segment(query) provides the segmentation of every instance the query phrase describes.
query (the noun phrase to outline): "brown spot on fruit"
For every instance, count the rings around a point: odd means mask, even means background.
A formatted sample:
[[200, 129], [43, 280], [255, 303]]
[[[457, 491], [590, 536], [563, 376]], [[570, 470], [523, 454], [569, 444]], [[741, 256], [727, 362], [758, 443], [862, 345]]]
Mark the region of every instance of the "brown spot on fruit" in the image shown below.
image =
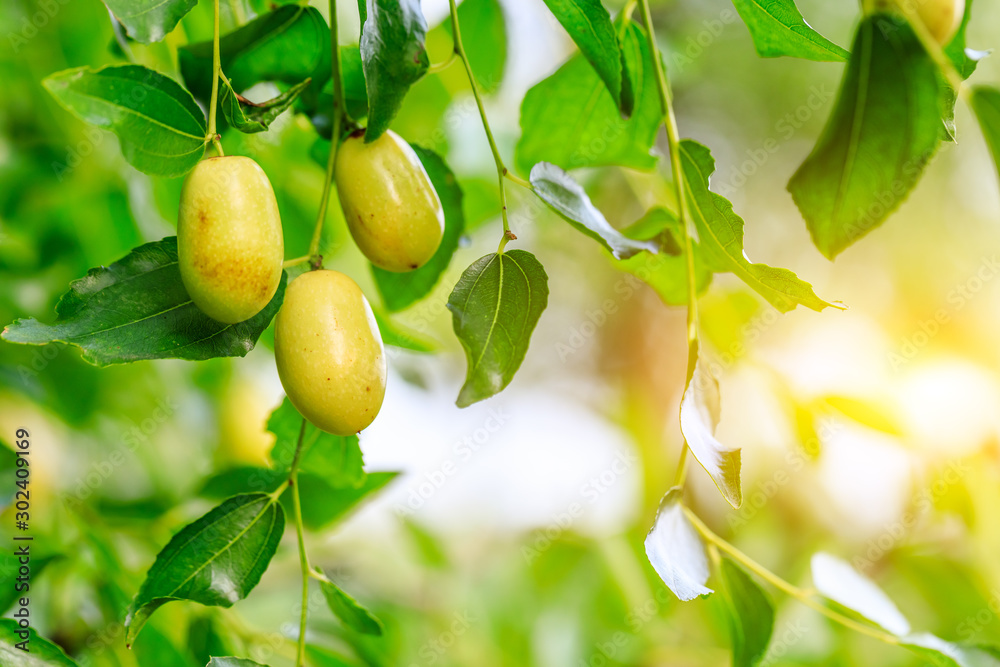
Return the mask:
[[189, 175], [182, 190], [178, 223], [178, 250], [181, 276], [193, 300], [200, 309], [217, 321], [231, 324], [244, 321], [254, 316], [268, 304], [280, 281], [283, 255], [280, 219], [272, 188], [258, 165], [247, 157], [229, 156], [203, 160]]
[[440, 200], [417, 154], [402, 138], [390, 130], [377, 139], [366, 144], [361, 138], [352, 136], [343, 143], [336, 156], [335, 181], [347, 224], [359, 248], [373, 264], [383, 269], [395, 272], [406, 272], [420, 267], [432, 257], [440, 244], [443, 236], [444, 218]]
[[[302, 414], [320, 429], [339, 435], [349, 435], [367, 427], [378, 412], [384, 396], [385, 378], [385, 359], [381, 339], [370, 323], [370, 308], [359, 287], [347, 276], [331, 270], [317, 270], [300, 275], [286, 287], [284, 301], [275, 321], [275, 359], [279, 376], [287, 394]], [[301, 341], [318, 332], [320, 338], [308, 352], [301, 347], [289, 347], [290, 340]], [[335, 317], [316, 317], [317, 313], [335, 313]], [[360, 333], [365, 334], [362, 341], [357, 338]]]

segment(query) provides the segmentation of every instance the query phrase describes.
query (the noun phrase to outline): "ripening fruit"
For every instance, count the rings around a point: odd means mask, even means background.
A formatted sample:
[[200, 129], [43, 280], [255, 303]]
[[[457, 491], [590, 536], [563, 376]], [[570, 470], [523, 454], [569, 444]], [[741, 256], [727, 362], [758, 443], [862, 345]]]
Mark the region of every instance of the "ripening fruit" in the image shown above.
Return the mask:
[[372, 311], [360, 288], [351, 278], [333, 270], [318, 270], [302, 274], [287, 287], [275, 324], [275, 357], [280, 380], [290, 400], [300, 413], [320, 429], [338, 435], [349, 435], [366, 428], [376, 417], [383, 401], [386, 383], [386, 362], [380, 333]]
[[[933, 39], [940, 45], [944, 45], [951, 41], [961, 24], [965, 10], [965, 0], [918, 0], [906, 4], [905, 9], [914, 11]], [[898, 12], [903, 9], [898, 0], [862, 0], [862, 5], [866, 14], [872, 14], [878, 12]]]
[[219, 437], [215, 458], [216, 465], [225, 468], [240, 466], [268, 466], [270, 453], [276, 438], [265, 426], [273, 406], [273, 397], [266, 394], [251, 377], [237, 376], [230, 380], [222, 394], [218, 411]]
[[920, 0], [914, 4], [919, 17], [934, 39], [941, 45], [947, 44], [956, 33], [961, 23], [965, 9], [965, 0]]
[[345, 140], [336, 155], [335, 178], [341, 204], [350, 230], [357, 245], [373, 264], [389, 271], [404, 272], [419, 268], [433, 256], [441, 242], [444, 226], [444, 217], [441, 203], [420, 160], [409, 144], [390, 130], [371, 143], [364, 143], [363, 131], [356, 132]]
[[281, 223], [275, 196], [267, 176], [254, 160], [239, 155], [206, 159], [199, 163], [185, 180], [181, 194], [177, 234], [180, 272], [184, 285], [195, 304], [208, 316], [220, 322], [231, 324], [249, 319], [262, 310], [274, 295], [280, 282], [284, 252]]

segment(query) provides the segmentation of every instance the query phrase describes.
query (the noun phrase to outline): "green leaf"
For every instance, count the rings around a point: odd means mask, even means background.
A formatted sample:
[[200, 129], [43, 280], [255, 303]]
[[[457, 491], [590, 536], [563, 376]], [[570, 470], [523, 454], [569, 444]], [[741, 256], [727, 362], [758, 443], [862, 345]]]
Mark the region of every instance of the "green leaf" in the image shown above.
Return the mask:
[[821, 595], [855, 612], [893, 634], [903, 636], [910, 632], [910, 624], [892, 601], [874, 582], [858, 572], [846, 562], [829, 554], [816, 552], [811, 559], [811, 569], [814, 586]]
[[119, 137], [124, 158], [138, 170], [151, 175], [173, 177], [182, 175], [194, 167], [202, 157], [206, 143], [207, 125], [204, 115], [188, 91], [172, 79], [145, 67], [137, 65], [107, 66], [97, 70], [81, 67], [55, 73], [43, 80], [43, 85], [62, 106], [84, 121], [113, 132]]
[[[39, 636], [33, 628], [20, 628], [17, 621], [5, 618], [0, 620], [0, 663], [5, 667], [77, 667], [77, 663], [72, 660], [55, 644]], [[17, 646], [23, 642], [28, 644], [21, 644], [28, 650], [23, 650]]]
[[[297, 477], [301, 501], [304, 525], [311, 530], [321, 530], [345, 516], [363, 501], [374, 495], [398, 476], [398, 472], [373, 472], [367, 474], [362, 485], [357, 488], [334, 488], [321, 476], [304, 472]], [[201, 496], [211, 499], [220, 499], [236, 494], [258, 492], [274, 492], [288, 476], [270, 468], [246, 466], [222, 471], [210, 477], [198, 492]], [[294, 511], [287, 490], [281, 499], [286, 511]]]
[[306, 645], [307, 664], [313, 665], [313, 667], [359, 667], [359, 663], [349, 659], [341, 654], [324, 647], [311, 644]]
[[59, 342], [75, 345], [83, 350], [84, 360], [99, 366], [150, 359], [169, 358], [200, 360], [225, 356], [244, 356], [250, 351], [277, 311], [282, 301], [287, 277], [284, 273], [276, 294], [265, 308], [251, 319], [232, 325], [222, 324], [208, 317], [194, 305], [183, 285], [178, 266], [176, 237], [168, 237], [162, 240], [136, 247], [129, 255], [107, 267], [91, 269], [85, 277], [72, 283], [70, 291], [63, 295], [56, 307], [57, 320], [51, 326], [32, 319], [20, 319], [5, 328], [0, 337], [9, 342], [36, 345]]
[[391, 312], [403, 310], [429, 294], [447, 269], [465, 228], [465, 223], [462, 202], [463, 195], [454, 175], [442, 158], [432, 151], [416, 145], [411, 145], [421, 161], [441, 202], [445, 219], [444, 232], [440, 246], [428, 262], [416, 270], [404, 273], [389, 272], [372, 265], [375, 282], [387, 309]]
[[394, 320], [386, 313], [377, 308], [373, 308], [374, 315], [384, 344], [420, 353], [429, 353], [437, 351], [439, 347], [437, 342]]
[[425, 46], [427, 26], [418, 0], [368, 0], [367, 17], [363, 25], [360, 47], [368, 97], [368, 124], [365, 136], [366, 143], [373, 141], [383, 134], [398, 111], [409, 88], [427, 72], [430, 63]]
[[665, 231], [667, 232], [662, 239], [660, 252], [675, 256], [681, 254], [682, 250], [679, 240], [682, 236], [683, 231], [676, 213], [662, 206], [655, 206], [649, 210], [638, 220], [622, 230], [622, 234], [631, 239], [638, 240], [652, 240], [659, 236]]
[[[310, 77], [314, 81], [306, 95], [318, 95], [329, 79], [331, 71], [329, 26], [316, 8], [293, 4], [283, 6], [256, 18], [220, 40], [221, 65], [234, 90], [241, 93], [259, 82], [268, 81], [297, 84]], [[180, 69], [185, 82], [194, 95], [207, 103], [212, 85], [212, 41], [205, 41], [181, 47], [178, 51]]]
[[817, 61], [846, 61], [850, 55], [847, 51], [822, 36], [806, 23], [793, 0], [734, 0], [734, 4], [750, 33], [759, 56], [764, 57], [788, 56]]
[[691, 452], [710, 476], [725, 499], [736, 509], [742, 505], [742, 493], [740, 476], [741, 464], [741, 449], [728, 447], [717, 440], [714, 434], [720, 418], [720, 401], [719, 388], [716, 379], [703, 369], [699, 358], [690, 382], [683, 395], [680, 408], [680, 426], [682, 434]]
[[743, 245], [744, 222], [733, 210], [732, 203], [709, 189], [709, 178], [715, 169], [714, 160], [706, 147], [692, 140], [683, 140], [680, 145], [686, 191], [698, 240], [697, 250], [709, 268], [717, 272], [732, 272], [781, 312], [787, 312], [800, 304], [817, 311], [832, 305], [821, 299], [815, 294], [810, 284], [801, 280], [791, 271], [762, 264], [748, 262]]
[[941, 87], [937, 68], [907, 24], [892, 27], [892, 16], [878, 14], [866, 17], [859, 27], [835, 108], [814, 149], [789, 181], [788, 188], [806, 222], [815, 246], [830, 260], [883, 222], [905, 199], [938, 147], [942, 136]]
[[655, 166], [657, 160], [651, 154], [662, 119], [653, 58], [648, 49], [645, 33], [641, 27], [631, 23], [624, 27], [618, 26], [621, 46], [635, 98], [634, 110], [629, 119], [623, 119], [615, 102], [605, 91], [605, 85], [582, 55], [576, 55], [552, 75], [528, 90], [521, 105], [520, 125], [522, 133], [515, 154], [517, 169], [527, 174], [535, 164], [544, 161], [554, 163], [566, 169], [612, 165], [648, 170]]
[[1000, 90], [991, 87], [977, 86], [972, 89], [970, 102], [992, 155], [995, 167], [1000, 176]]
[[267, 667], [267, 666], [248, 659], [233, 657], [212, 657], [206, 667]]
[[966, 48], [966, 31], [971, 15], [973, 0], [965, 0], [964, 14], [961, 24], [949, 43], [944, 47], [943, 51], [963, 79], [967, 79], [975, 71], [979, 60], [989, 55], [989, 51], [983, 51]]
[[939, 667], [1000, 667], [1000, 651], [991, 646], [970, 646], [948, 642], [928, 633], [918, 633], [903, 638], [902, 645]]
[[311, 79], [307, 79], [274, 98], [258, 104], [245, 99], [238, 95], [227, 81], [220, 79], [221, 96], [220, 105], [228, 123], [236, 129], [245, 133], [256, 133], [266, 131], [272, 122], [282, 113], [289, 108], [307, 86], [311, 83]]
[[[667, 305], [683, 305], [688, 303], [687, 268], [686, 256], [681, 245], [684, 232], [679, 220], [673, 212], [661, 206], [652, 207], [637, 221], [622, 231], [628, 238], [642, 240], [658, 239], [660, 250], [657, 254], [642, 252], [627, 259], [615, 263], [616, 267], [635, 276], [653, 288]], [[714, 274], [707, 268], [695, 247], [694, 265], [696, 294], [702, 295], [711, 283]]]
[[[979, 60], [989, 55], [989, 51], [978, 51], [966, 48], [966, 29], [971, 16], [972, 0], [966, 0], [962, 22], [951, 41], [944, 47], [943, 51], [963, 80], [968, 78], [975, 71]], [[948, 141], [956, 141], [957, 133], [955, 125], [954, 110], [958, 96], [945, 77], [941, 76], [942, 92], [941, 96], [942, 110], [942, 117], [945, 129], [943, 138]]]
[[363, 35], [364, 25], [367, 20], [367, 4], [366, 0], [357, 0], [357, 4], [360, 22], [359, 38], [362, 33]]
[[531, 253], [520, 249], [506, 252], [489, 254], [474, 262], [461, 276], [449, 298], [447, 305], [453, 316], [453, 328], [466, 353], [468, 367], [466, 379], [456, 402], [460, 408], [497, 394], [509, 384], [526, 354], [531, 334], [547, 304], [548, 293], [547, 276], [542, 266]]
[[723, 585], [724, 598], [729, 612], [730, 630], [733, 646], [733, 667], [754, 667], [764, 659], [773, 630], [775, 613], [772, 601], [768, 595], [744, 569], [724, 555], [721, 560], [719, 572]]
[[[199, 613], [190, 614], [184, 643], [185, 647], [198, 665], [202, 665], [211, 660], [212, 656], [229, 656], [241, 651], [236, 644], [243, 645], [226, 621], [218, 614], [207, 609]], [[148, 624], [143, 633], [144, 637], [150, 630]], [[141, 637], [135, 643], [133, 650], [141, 643]], [[148, 664], [140, 660], [140, 665]], [[155, 659], [149, 662], [156, 665]]]
[[[0, 615], [10, 609], [21, 596], [20, 592], [15, 589], [15, 582], [20, 564], [12, 549], [0, 548]], [[48, 566], [61, 558], [62, 554], [49, 552], [35, 540], [31, 548], [31, 570], [32, 584], [39, 581], [39, 577]], [[10, 499], [3, 499], [3, 506], [8, 507], [13, 503], [14, 492], [19, 491], [19, 487], [11, 484]], [[3, 471], [6, 479], [16, 480], [13, 472]]]
[[695, 528], [684, 513], [682, 502], [683, 491], [678, 487], [670, 490], [661, 501], [656, 518], [645, 540], [645, 550], [650, 563], [669, 589], [683, 602], [715, 592], [705, 586], [709, 575], [709, 567], [704, 545]]
[[229, 499], [176, 534], [158, 555], [130, 607], [126, 623], [127, 629], [126, 642], [130, 644], [152, 613], [165, 603], [174, 600], [191, 600], [207, 606], [229, 607], [246, 596], [258, 583], [276, 550], [284, 528], [284, 511], [269, 494], [256, 493], [237, 496]]
[[[502, 7], [498, 0], [463, 0], [457, 10], [464, 45], [468, 59], [478, 85], [483, 92], [490, 93], [497, 89], [502, 81], [507, 59], [507, 38], [506, 21]], [[446, 18], [441, 26], [447, 35], [452, 36], [452, 28], [450, 19]]]
[[115, 17], [125, 28], [131, 38], [144, 43], [158, 42], [174, 29], [179, 21], [192, 9], [196, 6], [198, 0], [104, 0], [105, 4]]
[[145, 628], [145, 632], [137, 638], [132, 647], [138, 665], [155, 665], [159, 667], [190, 667], [191, 663], [190, 658], [179, 650], [177, 646], [157, 627], [155, 623], [149, 623]]
[[343, 518], [363, 501], [368, 500], [398, 476], [399, 472], [372, 472], [367, 474], [364, 484], [357, 488], [333, 488], [323, 479], [315, 475], [305, 474], [299, 476], [299, 488], [302, 500], [303, 521], [308, 529], [318, 531], [324, 529], [333, 523]]
[[338, 619], [348, 627], [360, 633], [380, 636], [383, 632], [383, 625], [381, 621], [330, 580], [319, 580], [320, 587], [330, 609]]
[[[358, 45], [346, 45], [340, 47], [340, 64], [345, 97], [345, 108], [350, 117], [356, 120], [367, 116], [367, 93], [360, 52]], [[320, 93], [311, 116], [312, 122], [323, 139], [330, 140], [332, 131], [333, 85], [331, 78]], [[329, 143], [323, 154], [320, 164], [325, 167]]]
[[[321, 478], [332, 488], [360, 488], [364, 482], [366, 474], [363, 468], [363, 460], [357, 435], [337, 436], [321, 430], [306, 421], [299, 464], [299, 471], [313, 474]], [[271, 415], [266, 428], [276, 436], [276, 442], [270, 454], [276, 471], [283, 472], [289, 471], [304, 419], [287, 397]]]
[[[682, 255], [669, 255], [662, 252], [655, 254], [642, 252], [627, 259], [615, 263], [618, 268], [638, 278], [650, 286], [667, 305], [684, 305], [688, 303], [687, 271], [686, 257]], [[696, 295], [704, 294], [711, 283], [713, 276], [712, 272], [706, 268], [696, 252], [695, 257], [695, 273]]]
[[270, 468], [251, 466], [238, 466], [219, 471], [208, 477], [203, 483], [198, 491], [199, 496], [211, 499], [224, 499], [237, 494], [256, 492], [273, 492], [287, 479], [287, 475], [283, 476], [277, 471]]
[[628, 258], [644, 250], [652, 252], [657, 252], [657, 244], [649, 241], [639, 241], [628, 238], [609, 224], [602, 214], [592, 203], [583, 188], [564, 171], [556, 165], [543, 162], [535, 165], [531, 170], [530, 181], [534, 192], [557, 213], [579, 231], [599, 242], [618, 259]]
[[628, 79], [628, 70], [624, 66], [624, 56], [619, 46], [617, 34], [609, 13], [600, 0], [545, 0], [545, 4], [565, 29], [606, 86], [615, 104], [625, 117], [631, 116], [635, 102], [634, 92]]

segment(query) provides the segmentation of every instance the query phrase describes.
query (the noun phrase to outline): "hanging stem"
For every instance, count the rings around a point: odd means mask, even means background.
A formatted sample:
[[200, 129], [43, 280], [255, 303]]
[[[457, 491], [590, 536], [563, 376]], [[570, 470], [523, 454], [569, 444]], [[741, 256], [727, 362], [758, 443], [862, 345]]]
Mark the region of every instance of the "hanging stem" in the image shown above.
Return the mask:
[[489, 144], [493, 155], [497, 170], [502, 209], [503, 236], [498, 247], [498, 252], [502, 253], [507, 242], [517, 237], [510, 231], [507, 212], [507, 202], [505, 184], [505, 177], [510, 178], [520, 184], [530, 188], [530, 184], [525, 181], [510, 174], [505, 166], [497, 146], [488, 121], [479, 89], [463, 45], [455, 0], [449, 0], [451, 22], [453, 30], [454, 50], [455, 55], [463, 62]]
[[[698, 357], [699, 341], [698, 337], [697, 294], [693, 250], [693, 221], [686, 196], [687, 187], [681, 163], [679, 134], [672, 104], [669, 82], [656, 41], [648, 0], [638, 0], [646, 27], [647, 38], [657, 77], [657, 85], [670, 152], [672, 174], [679, 211], [686, 259], [688, 297], [687, 327], [688, 357], [685, 392], [692, 380]], [[898, 637], [850, 618], [828, 607], [816, 600], [811, 592], [793, 585], [758, 563], [708, 528], [694, 512], [684, 505], [683, 510], [688, 519], [709, 545], [709, 553], [717, 564], [719, 549], [781, 591], [845, 627], [892, 645], [901, 644]], [[957, 90], [956, 73], [938, 47], [935, 55], [934, 49], [928, 48]], [[679, 458], [676, 485], [683, 486], [686, 474], [687, 443], [686, 439]]]
[[288, 268], [305, 262], [311, 259], [311, 255], [307, 255], [283, 261], [282, 268]]
[[[681, 162], [679, 133], [673, 108], [669, 82], [656, 41], [653, 23], [649, 7], [648, 0], [638, 0], [642, 12], [649, 49], [653, 57], [663, 120], [666, 130], [669, 148], [672, 175], [684, 238], [684, 245], [688, 294], [687, 329], [688, 354], [685, 387], [686, 392], [692, 380], [699, 353], [697, 298], [693, 245], [693, 220], [691, 216], [686, 195], [686, 183]], [[678, 462], [675, 485], [683, 486], [686, 475], [686, 459], [688, 447], [685, 439]]]
[[331, 39], [331, 56], [333, 95], [331, 146], [326, 167], [324, 185], [308, 255], [314, 269], [321, 267], [322, 258], [318, 253], [333, 181], [336, 157], [339, 146], [341, 130], [346, 113], [344, 88], [341, 69], [338, 34], [338, 22], [336, 0], [330, 0], [329, 4]]
[[217, 132], [217, 106], [219, 82], [221, 71], [220, 40], [220, 7], [219, 0], [214, 0], [213, 58], [212, 88], [209, 111], [208, 136], [220, 157], [225, 156]]
[[311, 569], [305, 547], [304, 530], [297, 474], [304, 436], [307, 424], [307, 420], [303, 419], [288, 479], [288, 486], [291, 490], [294, 510], [294, 516], [298, 545], [300, 564], [302, 575], [302, 591], [300, 620], [297, 652], [296, 667], [302, 667], [305, 663], [305, 649], [308, 607], [309, 582]]
[[854, 620], [826, 606], [814, 598], [812, 593], [788, 582], [758, 563], [734, 546], [716, 534], [704, 524], [696, 514], [684, 505], [683, 510], [688, 519], [705, 540], [709, 542], [710, 547], [716, 547], [781, 591], [845, 627], [892, 645], [900, 645], [900, 639], [894, 635]]

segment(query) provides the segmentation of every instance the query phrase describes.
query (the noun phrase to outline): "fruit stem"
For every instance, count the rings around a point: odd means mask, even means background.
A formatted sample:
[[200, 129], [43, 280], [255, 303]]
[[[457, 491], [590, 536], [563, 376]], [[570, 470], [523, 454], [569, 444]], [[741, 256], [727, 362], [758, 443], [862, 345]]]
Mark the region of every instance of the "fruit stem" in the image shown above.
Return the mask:
[[[642, 12], [649, 49], [653, 57], [662, 114], [668, 140], [671, 162], [671, 167], [684, 241], [688, 295], [687, 328], [688, 356], [685, 383], [685, 393], [690, 385], [697, 364], [699, 349], [697, 299], [694, 259], [693, 238], [695, 234], [686, 196], [686, 183], [681, 162], [679, 132], [673, 108], [669, 82], [655, 36], [648, 0], [638, 0]], [[687, 441], [684, 439], [676, 474], [676, 486], [683, 486], [686, 474]]]
[[761, 565], [737, 548], [716, 534], [702, 522], [700, 518], [687, 506], [681, 505], [685, 515], [701, 536], [712, 546], [716, 547], [781, 591], [834, 621], [848, 628], [891, 645], [900, 645], [900, 639], [896, 636], [871, 626], [856, 621], [826, 606], [814, 598], [814, 591], [800, 588], [790, 583]]
[[282, 269], [287, 268], [309, 261], [312, 257], [311, 255], [307, 255], [287, 260], [285, 260], [282, 265]]
[[463, 45], [457, 9], [456, 0], [449, 0], [451, 22], [453, 30], [454, 54], [463, 62], [489, 144], [496, 164], [501, 202], [503, 233], [498, 249], [498, 253], [502, 253], [507, 242], [516, 237], [510, 230], [507, 212], [507, 201], [505, 183], [505, 178], [509, 173], [500, 154], [488, 121], [480, 92]]
[[212, 143], [221, 158], [224, 154], [217, 130], [217, 107], [219, 80], [221, 73], [220, 38], [220, 7], [219, 0], [214, 0], [213, 55], [213, 66], [212, 89], [209, 109], [208, 138]]
[[322, 267], [322, 260], [319, 254], [322, 231], [325, 222], [334, 175], [336, 157], [340, 142], [340, 136], [345, 114], [345, 95], [341, 70], [339, 46], [339, 33], [336, 0], [330, 0], [329, 4], [331, 43], [331, 72], [333, 87], [333, 113], [330, 151], [326, 167], [324, 184], [319, 208], [309, 248], [309, 259], [314, 270]]
[[300, 563], [302, 574], [302, 592], [300, 620], [297, 652], [296, 667], [302, 667], [305, 663], [305, 648], [308, 608], [309, 581], [311, 569], [305, 547], [304, 530], [297, 474], [307, 421], [303, 418], [289, 474], [288, 483], [292, 493], [292, 497]]

